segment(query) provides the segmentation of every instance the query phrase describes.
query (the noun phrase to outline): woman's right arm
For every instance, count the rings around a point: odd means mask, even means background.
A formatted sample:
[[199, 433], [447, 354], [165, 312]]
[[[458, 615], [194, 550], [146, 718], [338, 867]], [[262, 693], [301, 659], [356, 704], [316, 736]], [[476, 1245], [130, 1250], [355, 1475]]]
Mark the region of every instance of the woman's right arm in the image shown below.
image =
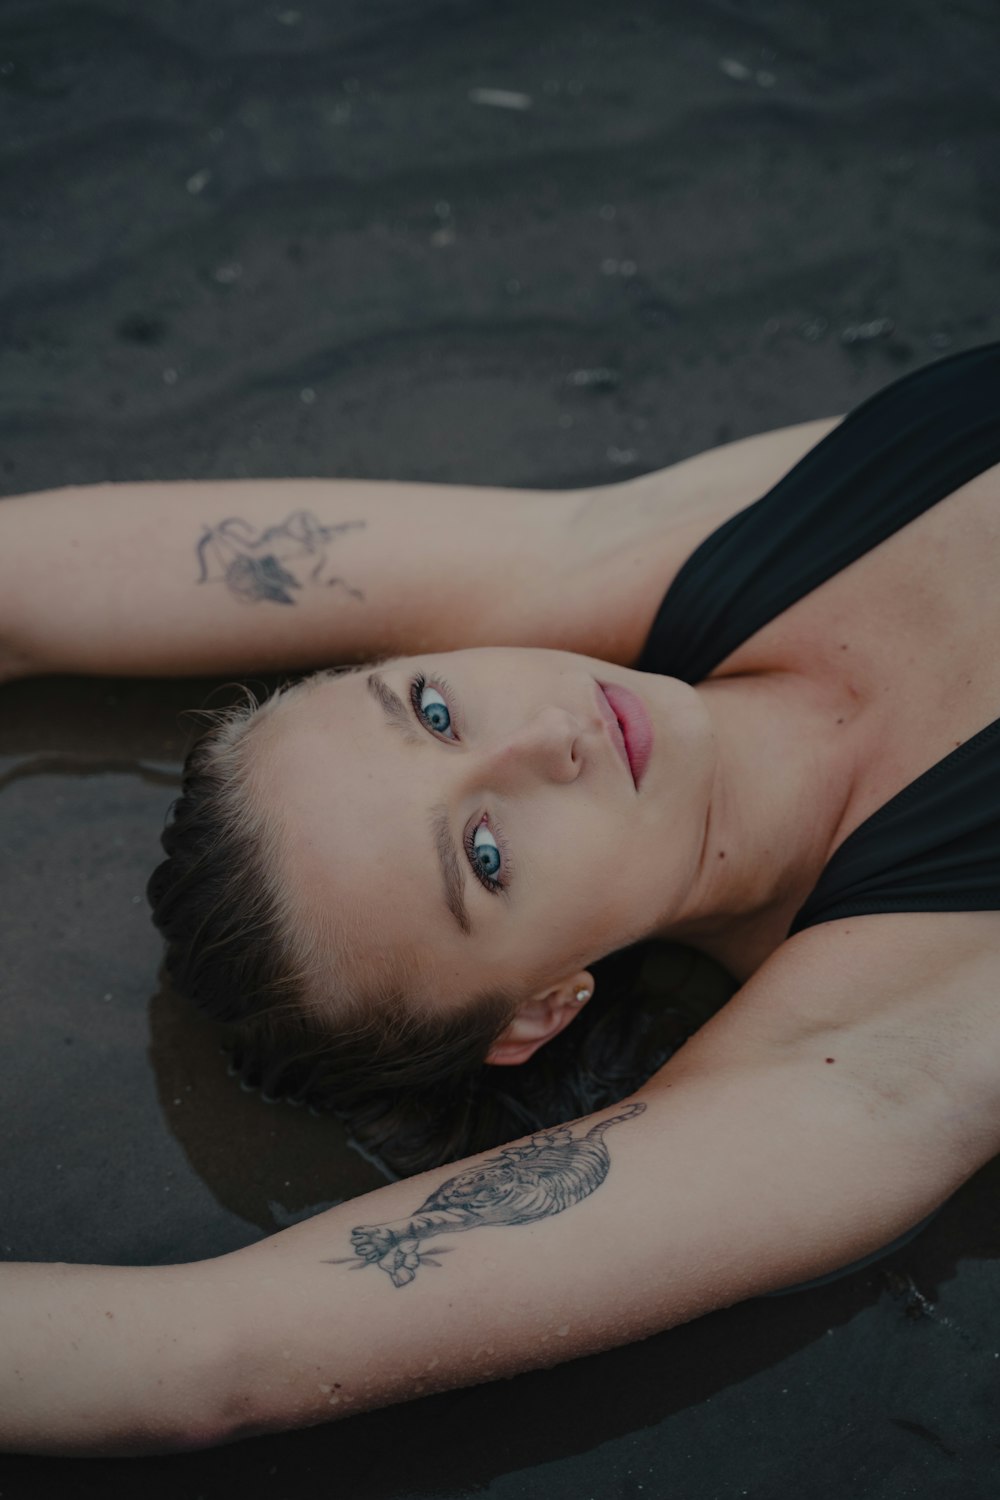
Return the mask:
[[550, 647], [630, 666], [638, 659], [660, 600], [680, 564], [707, 533], [766, 490], [835, 424], [824, 420], [743, 439], [629, 481], [579, 490], [545, 491], [345, 479], [223, 480], [106, 484], [44, 492], [0, 501], [0, 680], [42, 673], [173, 675], [303, 668], [483, 645]]
[[823, 1274], [884, 1246], [949, 1196], [1000, 1144], [996, 1079], [995, 934], [989, 923], [950, 914], [934, 923], [908, 915], [829, 925], [795, 937], [629, 1101], [494, 1151], [381, 1188], [214, 1261], [167, 1267], [0, 1266], [0, 1448], [39, 1453], [144, 1453], [195, 1447], [337, 1418], [417, 1396], [505, 1376], [639, 1339], [735, 1301]]
[[562, 644], [558, 581], [570, 563], [567, 537], [578, 502], [574, 492], [518, 491], [461, 486], [325, 479], [125, 483], [63, 489], [0, 500], [0, 680], [42, 673], [178, 675], [318, 666], [422, 650], [444, 650], [480, 644]]
[[329, 1420], [430, 1393], [489, 1380], [640, 1339], [729, 1303], [821, 1274], [883, 1245], [942, 1201], [979, 1162], [960, 1160], [938, 1114], [880, 1105], [873, 1093], [838, 1087], [829, 1070], [793, 1060], [649, 1087], [627, 1103], [507, 1148], [377, 1190], [219, 1260], [165, 1267], [0, 1266], [0, 1448], [30, 1453], [119, 1455], [184, 1450]]

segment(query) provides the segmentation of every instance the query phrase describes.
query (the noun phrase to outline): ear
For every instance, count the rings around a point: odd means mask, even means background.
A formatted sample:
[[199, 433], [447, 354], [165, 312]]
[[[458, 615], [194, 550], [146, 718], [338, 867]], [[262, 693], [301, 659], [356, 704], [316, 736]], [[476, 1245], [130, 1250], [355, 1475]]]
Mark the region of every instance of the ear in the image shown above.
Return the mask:
[[588, 971], [579, 971], [557, 986], [551, 987], [526, 1001], [500, 1037], [492, 1045], [484, 1061], [491, 1065], [516, 1065], [525, 1062], [542, 1046], [564, 1030], [585, 1006], [587, 1000], [579, 1001], [575, 997], [579, 991], [588, 991], [588, 999], [594, 992], [594, 978]]

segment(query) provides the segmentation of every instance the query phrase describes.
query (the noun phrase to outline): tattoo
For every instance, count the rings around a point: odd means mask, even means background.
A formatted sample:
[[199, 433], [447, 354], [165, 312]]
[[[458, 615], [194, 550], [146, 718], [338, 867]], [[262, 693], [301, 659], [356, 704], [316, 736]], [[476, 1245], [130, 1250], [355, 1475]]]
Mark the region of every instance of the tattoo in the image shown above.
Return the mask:
[[342, 577], [328, 574], [330, 544], [338, 535], [367, 525], [364, 521], [349, 521], [330, 526], [322, 524], [311, 511], [302, 510], [291, 513], [283, 522], [260, 531], [242, 518], [227, 518], [214, 527], [206, 527], [196, 549], [200, 568], [198, 583], [223, 582], [242, 600], [251, 602], [264, 601], [289, 605], [296, 603], [294, 593], [309, 584], [343, 587], [353, 598], [364, 600], [363, 592], [348, 585]]
[[647, 1106], [636, 1101], [591, 1128], [584, 1136], [575, 1139], [568, 1125], [541, 1131], [524, 1144], [510, 1147], [442, 1183], [410, 1218], [386, 1224], [359, 1226], [351, 1232], [354, 1256], [325, 1262], [332, 1264], [350, 1264], [359, 1269], [374, 1264], [387, 1273], [397, 1288], [414, 1280], [419, 1265], [440, 1265], [434, 1257], [447, 1252], [449, 1247], [421, 1244], [437, 1235], [488, 1226], [529, 1224], [561, 1212], [588, 1197], [604, 1182], [611, 1163], [604, 1136], [609, 1127], [642, 1113]]

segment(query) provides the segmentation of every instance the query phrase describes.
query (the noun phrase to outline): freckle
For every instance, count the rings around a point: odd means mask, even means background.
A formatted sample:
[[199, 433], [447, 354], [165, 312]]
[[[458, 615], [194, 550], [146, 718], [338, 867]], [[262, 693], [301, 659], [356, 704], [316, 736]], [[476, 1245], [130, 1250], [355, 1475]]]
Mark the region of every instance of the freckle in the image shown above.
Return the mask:
[[719, 851], [718, 856], [719, 859], [724, 859], [726, 856], [725, 851]]
[[109, 1319], [113, 1319], [114, 1315], [112, 1311], [105, 1311], [105, 1317]]
[[848, 650], [848, 646], [846, 643], [842, 643], [839, 649], [843, 651]]
[[844, 720], [843, 717], [839, 717], [836, 721], [837, 725], [843, 724]]
[[835, 1062], [835, 1058], [831, 1057], [827, 1057], [824, 1061], [828, 1064], [831, 1064]]
[[961, 746], [963, 742], [962, 740], [959, 740], [955, 742], [955, 747], [957, 748]]

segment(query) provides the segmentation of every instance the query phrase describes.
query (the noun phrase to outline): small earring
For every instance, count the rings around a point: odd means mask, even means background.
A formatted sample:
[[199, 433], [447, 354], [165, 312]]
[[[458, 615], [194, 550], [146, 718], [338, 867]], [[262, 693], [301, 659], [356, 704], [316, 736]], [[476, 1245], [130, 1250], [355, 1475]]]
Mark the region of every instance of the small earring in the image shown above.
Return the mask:
[[574, 998], [576, 1003], [581, 1004], [590, 998], [591, 994], [591, 990], [584, 988], [580, 988], [575, 993]]

